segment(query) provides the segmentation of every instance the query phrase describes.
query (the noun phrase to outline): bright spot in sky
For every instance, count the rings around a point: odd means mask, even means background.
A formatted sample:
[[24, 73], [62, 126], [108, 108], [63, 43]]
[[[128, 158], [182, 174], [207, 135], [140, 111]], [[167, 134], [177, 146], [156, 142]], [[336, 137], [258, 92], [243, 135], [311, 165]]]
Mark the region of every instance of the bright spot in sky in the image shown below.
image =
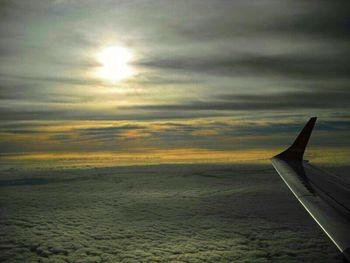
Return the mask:
[[120, 81], [130, 77], [134, 74], [129, 64], [132, 58], [132, 54], [127, 48], [120, 46], [110, 46], [101, 50], [101, 52], [97, 54], [97, 61], [102, 65], [97, 71], [97, 75], [101, 78], [112, 81]]

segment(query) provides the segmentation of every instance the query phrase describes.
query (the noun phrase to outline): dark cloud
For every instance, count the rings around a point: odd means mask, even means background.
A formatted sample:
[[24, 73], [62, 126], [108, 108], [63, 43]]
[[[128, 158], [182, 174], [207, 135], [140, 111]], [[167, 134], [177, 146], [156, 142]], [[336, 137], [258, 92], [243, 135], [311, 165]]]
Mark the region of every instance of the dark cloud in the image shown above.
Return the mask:
[[[211, 8], [212, 12], [202, 16], [196, 17], [197, 19], [189, 20], [193, 23], [182, 23], [173, 25], [173, 29], [182, 37], [196, 41], [206, 41], [231, 40], [234, 42], [235, 37], [248, 36], [257, 36], [261, 38], [285, 37], [286, 36], [290, 39], [297, 37], [303, 37], [306, 41], [311, 40], [316, 38], [320, 41], [335, 40], [342, 42], [349, 37], [349, 19], [347, 10], [350, 6], [348, 1], [281, 1], [277, 2], [269, 1], [248, 1], [250, 2], [238, 1], [231, 2], [225, 1], [217, 1], [214, 3], [206, 3], [206, 7], [200, 6], [207, 11]], [[221, 8], [224, 4], [225, 10]]]
[[51, 136], [50, 135], [50, 139], [51, 139], [63, 142], [68, 143], [72, 141], [72, 137], [68, 134], [56, 134]]
[[40, 108], [40, 105], [37, 109], [29, 109], [0, 107], [2, 113], [0, 119], [9, 121], [14, 120], [20, 121], [27, 120], [57, 120], [62, 121], [77, 120], [127, 120], [131, 121], [150, 120], [158, 120], [181, 119], [187, 119], [225, 116], [225, 114], [212, 112], [206, 113], [176, 112], [172, 111], [147, 112], [141, 109], [138, 112], [137, 107], [131, 108], [136, 110], [131, 112], [126, 108], [122, 109], [121, 106], [118, 111], [110, 112], [96, 112], [77, 109], [78, 110], [66, 109], [62, 109]]
[[116, 126], [106, 127], [92, 128], [80, 129], [76, 130], [78, 131], [85, 135], [97, 135], [102, 133], [109, 134], [114, 134], [118, 133], [122, 131], [129, 130], [143, 129], [144, 127], [145, 126], [137, 125], [123, 125], [121, 126]]
[[253, 95], [222, 95], [210, 100], [195, 101], [181, 104], [151, 105], [138, 106], [137, 108], [150, 110], [187, 111], [245, 111], [268, 110], [292, 110], [315, 109], [327, 109], [331, 108], [348, 109], [349, 105], [348, 103], [350, 95], [349, 93], [335, 92], [294, 92], [292, 93]]
[[15, 130], [1, 130], [2, 133], [18, 134], [36, 134], [40, 133], [40, 131], [34, 130], [25, 130], [17, 129]]
[[81, 140], [102, 140], [107, 141], [119, 138], [126, 138], [126, 136], [122, 136], [122, 133], [129, 131], [141, 130], [145, 129], [145, 127], [141, 125], [124, 125], [120, 126], [116, 126], [104, 127], [92, 128], [76, 129], [74, 132], [78, 133], [79, 137], [78, 141]]
[[[14, 103], [33, 103], [35, 108], [37, 102], [39, 104], [46, 103], [49, 109], [49, 104], [76, 104], [97, 101], [110, 101], [114, 99], [109, 95], [96, 97], [96, 95], [88, 92], [84, 93], [80, 92], [85, 88], [93, 89], [94, 85], [91, 83], [79, 84], [75, 81], [70, 82], [68, 81], [58, 89], [56, 88], [52, 88], [52, 83], [46, 84], [40, 81], [31, 79], [29, 80], [22, 79], [21, 83], [12, 79], [9, 81], [3, 81], [0, 87], [0, 101], [6, 101], [8, 104], [10, 100]], [[75, 85], [75, 89], [72, 91], [71, 85]], [[89, 87], [83, 87], [80, 85], [86, 85]], [[71, 91], [70, 95], [67, 91]], [[14, 106], [13, 110], [17, 110]], [[79, 85], [78, 89], [76, 85]]]
[[[276, 122], [268, 122], [262, 124], [256, 123], [252, 123], [239, 126], [229, 126], [223, 127], [218, 129], [221, 135], [244, 136], [269, 135], [275, 135], [292, 134], [292, 133], [296, 134], [300, 131], [304, 124], [305, 123], [299, 122], [292, 122], [288, 123]], [[350, 127], [350, 123], [346, 121], [322, 121], [322, 120], [317, 123], [317, 131], [320, 132], [325, 131], [330, 132], [339, 131], [347, 131]]]
[[154, 61], [147, 61], [140, 64], [144, 66], [160, 68], [162, 69], [181, 70], [185, 72], [192, 71], [201, 74], [206, 74], [234, 76], [239, 76], [243, 75], [252, 76], [282, 76], [290, 78], [315, 79], [349, 79], [349, 70], [350, 66], [348, 56], [340, 56], [337, 58], [331, 57], [305, 56], [301, 56], [293, 54], [273, 55], [269, 56], [248, 54], [244, 55], [234, 54], [231, 57], [229, 54], [224, 57], [186, 57], [163, 59], [157, 59]]
[[281, 23], [271, 23], [270, 28], [280, 33], [289, 34], [297, 33], [310, 38], [317, 38], [334, 39], [340, 41], [349, 40], [350, 26], [349, 11], [350, 5], [348, 1], [341, 0], [332, 2], [328, 1], [311, 1], [305, 4], [306, 9], [304, 13], [298, 16], [291, 16]]
[[29, 82], [34, 81], [32, 82], [45, 83], [53, 83], [65, 85], [66, 84], [73, 85], [77, 85], [98, 86], [109, 86], [111, 85], [106, 85], [102, 80], [90, 79], [78, 77], [74, 78], [65, 77], [51, 76], [23, 76], [8, 74], [0, 74], [1, 79], [8, 79], [12, 80], [15, 79]]
[[[265, 110], [271, 111], [280, 110], [289, 112], [295, 110], [301, 111], [306, 109], [310, 112], [329, 109], [347, 110], [350, 107], [348, 103], [350, 94], [341, 88], [339, 91], [321, 91], [310, 90], [310, 92], [295, 92], [259, 95], [235, 95], [229, 94], [223, 95], [219, 95], [210, 99], [206, 99], [175, 104], [156, 104], [122, 107], [118, 107], [118, 111], [114, 113], [96, 113], [92, 111], [80, 110], [73, 111], [69, 109], [25, 109], [3, 108], [3, 113], [8, 113], [1, 116], [2, 120], [48, 120], [52, 119], [59, 120], [149, 120], [185, 119], [220, 116], [231, 116], [230, 112]], [[75, 101], [73, 96], [70, 101]], [[96, 132], [103, 132], [97, 129]], [[56, 97], [56, 101], [61, 97]], [[89, 97], [87, 99], [91, 100], [93, 98]]]

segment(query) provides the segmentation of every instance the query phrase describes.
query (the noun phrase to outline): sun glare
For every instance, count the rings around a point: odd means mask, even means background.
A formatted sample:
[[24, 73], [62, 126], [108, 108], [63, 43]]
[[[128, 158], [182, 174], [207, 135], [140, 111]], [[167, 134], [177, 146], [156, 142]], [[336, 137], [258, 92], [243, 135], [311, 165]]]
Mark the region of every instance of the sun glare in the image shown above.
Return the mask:
[[97, 60], [101, 65], [97, 71], [97, 75], [101, 78], [115, 82], [116, 81], [120, 81], [130, 77], [134, 74], [129, 64], [132, 58], [132, 54], [127, 48], [119, 46], [111, 46], [103, 49], [101, 51], [97, 56]]

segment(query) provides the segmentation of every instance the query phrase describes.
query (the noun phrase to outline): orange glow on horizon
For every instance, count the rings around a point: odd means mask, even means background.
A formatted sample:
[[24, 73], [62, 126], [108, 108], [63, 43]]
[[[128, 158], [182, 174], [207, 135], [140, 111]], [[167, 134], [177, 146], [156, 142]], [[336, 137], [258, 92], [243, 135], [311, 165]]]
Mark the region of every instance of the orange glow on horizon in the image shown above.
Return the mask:
[[[223, 151], [191, 148], [189, 149], [146, 149], [142, 152], [122, 152], [118, 153], [112, 152], [90, 152], [82, 153], [78, 152], [66, 153], [55, 153], [51, 152], [45, 153], [34, 153], [8, 154], [1, 157], [2, 162], [16, 163], [17, 165], [49, 168], [51, 167], [80, 168], [88, 166], [93, 167], [129, 166], [138, 165], [176, 164], [216, 163], [220, 164], [269, 164], [271, 157], [278, 153], [281, 149], [270, 149], [264, 150], [258, 149], [235, 151]], [[317, 148], [309, 151], [306, 156], [312, 163], [340, 165], [348, 164], [349, 150], [336, 148]]]

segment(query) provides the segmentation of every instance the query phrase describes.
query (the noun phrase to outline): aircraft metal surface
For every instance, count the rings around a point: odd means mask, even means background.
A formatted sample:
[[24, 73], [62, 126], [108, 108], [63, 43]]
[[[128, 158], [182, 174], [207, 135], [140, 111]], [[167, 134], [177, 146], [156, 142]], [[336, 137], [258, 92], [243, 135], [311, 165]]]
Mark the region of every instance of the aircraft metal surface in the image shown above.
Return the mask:
[[316, 121], [316, 116], [309, 120], [292, 145], [286, 150], [272, 158], [272, 164], [280, 176], [298, 200], [343, 254], [346, 259], [350, 262], [350, 184], [339, 177], [312, 165], [307, 161], [303, 160], [303, 155]]

